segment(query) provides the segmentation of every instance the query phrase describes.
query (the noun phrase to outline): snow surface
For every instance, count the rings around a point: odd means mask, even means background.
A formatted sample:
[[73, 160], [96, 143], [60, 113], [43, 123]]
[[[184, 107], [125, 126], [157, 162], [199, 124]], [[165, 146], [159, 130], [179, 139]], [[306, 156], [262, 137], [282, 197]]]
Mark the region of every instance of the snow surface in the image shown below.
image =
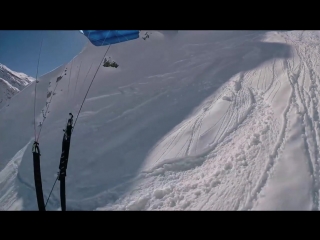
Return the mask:
[[[319, 210], [319, 158], [320, 130], [319, 126], [320, 56], [320, 31], [186, 31], [170, 32], [148, 31], [150, 37], [112, 45], [107, 55], [119, 64], [118, 68], [100, 68], [83, 107], [72, 136], [69, 162], [66, 181], [67, 197], [67, 210]], [[45, 120], [40, 134], [41, 164], [45, 201], [57, 176], [63, 131], [70, 111], [76, 116], [86, 91], [107, 47], [95, 47], [89, 44], [69, 63], [41, 77], [37, 87], [37, 125]], [[36, 210], [37, 206], [34, 186], [31, 144], [34, 135], [33, 112], [34, 82], [13, 98], [9, 107], [0, 109], [0, 210]], [[47, 206], [48, 210], [60, 210], [59, 187], [57, 183]], [[46, 112], [46, 101], [49, 106]]]

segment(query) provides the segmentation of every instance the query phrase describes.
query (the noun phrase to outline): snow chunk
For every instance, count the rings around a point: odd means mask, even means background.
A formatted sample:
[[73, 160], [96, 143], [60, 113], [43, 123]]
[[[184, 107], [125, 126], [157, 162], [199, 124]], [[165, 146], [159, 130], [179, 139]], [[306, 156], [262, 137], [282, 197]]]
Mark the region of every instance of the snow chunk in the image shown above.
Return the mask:
[[171, 188], [166, 188], [164, 189], [157, 189], [153, 192], [153, 196], [157, 199], [162, 199], [163, 197], [173, 191], [172, 190]]
[[126, 208], [126, 210], [141, 210], [145, 207], [149, 200], [149, 198], [147, 197], [140, 197], [140, 198], [134, 201], [130, 202], [130, 203]]

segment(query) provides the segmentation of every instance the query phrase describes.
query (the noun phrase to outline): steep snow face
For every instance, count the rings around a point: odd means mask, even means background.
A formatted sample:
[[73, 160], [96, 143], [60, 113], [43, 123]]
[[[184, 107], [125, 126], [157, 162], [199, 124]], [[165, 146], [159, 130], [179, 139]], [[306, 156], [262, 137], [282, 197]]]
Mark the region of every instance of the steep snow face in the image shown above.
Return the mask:
[[[55, 180], [58, 169], [63, 131], [70, 111], [76, 116], [93, 77], [99, 69], [79, 116], [72, 137], [66, 182], [67, 194], [67, 210], [160, 210], [164, 209], [193, 210], [260, 210], [319, 209], [319, 160], [320, 152], [319, 100], [320, 84], [319, 51], [320, 33], [316, 31], [188, 31], [169, 32], [150, 31], [141, 33], [140, 39], [110, 46], [107, 56], [119, 64], [117, 68], [98, 67], [108, 47], [95, 47], [90, 44], [69, 63], [41, 77], [37, 84], [36, 107], [36, 136], [40, 135], [41, 164], [44, 195], [46, 199]], [[34, 138], [33, 100], [35, 95], [33, 82], [12, 100], [10, 106], [0, 110], [0, 184], [0, 210], [36, 210], [37, 206], [34, 185], [30, 140]], [[47, 210], [60, 210], [59, 184], [57, 184], [48, 203]]]
[[35, 80], [34, 78], [26, 75], [26, 74], [13, 71], [4, 65], [0, 64], [0, 108], [6, 105], [7, 101], [11, 99], [13, 96], [19, 92], [29, 84]]

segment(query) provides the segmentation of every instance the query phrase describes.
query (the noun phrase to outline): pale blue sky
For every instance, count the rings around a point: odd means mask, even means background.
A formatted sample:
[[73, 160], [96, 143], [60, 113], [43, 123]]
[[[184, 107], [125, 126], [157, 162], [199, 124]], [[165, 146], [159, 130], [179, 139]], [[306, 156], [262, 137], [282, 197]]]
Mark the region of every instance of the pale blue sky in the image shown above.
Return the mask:
[[24, 73], [30, 76], [36, 77], [37, 64], [42, 36], [44, 37], [39, 67], [39, 76], [40, 76], [69, 61], [82, 50], [88, 39], [77, 30], [0, 30], [0, 62], [15, 71]]

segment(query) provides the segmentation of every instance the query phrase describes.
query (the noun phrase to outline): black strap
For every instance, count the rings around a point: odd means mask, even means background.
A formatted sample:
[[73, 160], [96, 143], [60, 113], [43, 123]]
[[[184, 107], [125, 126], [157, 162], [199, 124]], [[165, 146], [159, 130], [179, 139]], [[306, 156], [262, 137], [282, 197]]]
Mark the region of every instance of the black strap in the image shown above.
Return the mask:
[[58, 180], [60, 181], [60, 193], [61, 207], [62, 211], [66, 211], [66, 202], [65, 183], [66, 171], [68, 162], [70, 146], [71, 134], [72, 133], [73, 115], [69, 112], [70, 117], [67, 123], [66, 130], [65, 128], [62, 143], [62, 151], [60, 159]]
[[33, 157], [34, 173], [34, 177], [36, 192], [37, 200], [39, 211], [46, 211], [45, 206], [43, 194], [42, 183], [41, 175], [40, 158], [40, 150], [37, 142], [34, 142], [32, 152], [33, 150]]

